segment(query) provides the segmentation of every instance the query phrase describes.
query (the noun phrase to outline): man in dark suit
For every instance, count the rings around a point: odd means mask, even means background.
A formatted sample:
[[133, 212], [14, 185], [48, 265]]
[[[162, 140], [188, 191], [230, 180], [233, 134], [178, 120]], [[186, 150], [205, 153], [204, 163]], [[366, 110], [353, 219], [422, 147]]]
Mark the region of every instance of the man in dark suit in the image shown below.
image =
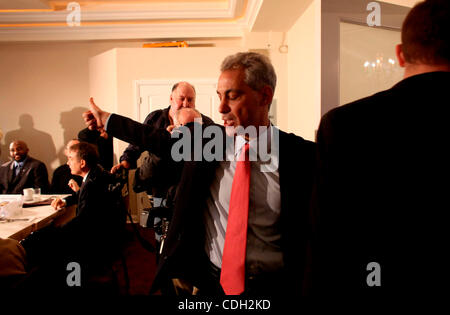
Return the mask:
[[28, 261], [31, 266], [39, 266], [37, 275], [26, 284], [25, 289], [32, 289], [37, 287], [44, 292], [60, 292], [60, 290], [77, 290], [67, 285], [68, 263], [78, 263], [81, 269], [81, 291], [95, 289], [97, 294], [99, 289], [110, 289], [107, 285], [103, 287], [97, 287], [97, 278], [108, 280], [112, 262], [116, 259], [122, 248], [126, 212], [121, 197], [121, 189], [114, 189], [116, 183], [112, 175], [98, 165], [98, 154], [94, 145], [84, 142], [79, 142], [68, 148], [68, 164], [73, 174], [83, 177], [83, 182], [78, 192], [63, 199], [58, 198], [52, 201], [52, 206], [58, 210], [66, 206], [77, 204], [76, 217], [61, 227], [50, 225], [33, 233], [20, 242], [26, 251]]
[[12, 161], [3, 164], [0, 168], [0, 194], [22, 194], [24, 188], [41, 188], [41, 193], [47, 193], [49, 186], [47, 169], [44, 163], [35, 159], [28, 155], [29, 150], [27, 144], [21, 140], [17, 140], [10, 143], [10, 154]]
[[118, 229], [123, 220], [118, 219], [126, 213], [124, 212], [120, 213], [116, 203], [119, 196], [115, 196], [109, 189], [114, 183], [113, 177], [98, 164], [98, 154], [95, 147], [91, 144], [82, 142], [70, 146], [68, 154], [68, 164], [73, 175], [77, 175], [83, 178], [82, 185], [76, 194], [69, 196], [64, 199], [58, 198], [52, 201], [52, 206], [56, 209], [61, 209], [62, 207], [77, 204], [76, 217], [63, 227], [65, 229], [74, 234], [77, 241], [81, 244], [80, 248], [87, 246], [95, 251], [101, 251], [105, 245], [111, 244], [117, 233]]
[[[249, 52], [227, 57], [222, 64], [217, 92], [221, 101], [219, 107], [225, 127], [202, 125], [205, 131], [212, 127], [219, 134], [215, 140], [227, 133], [230, 141], [236, 139], [236, 153], [241, 154], [247, 150], [247, 142], [250, 146], [250, 158], [252, 154], [252, 142], [266, 139], [267, 150], [272, 154], [270, 161], [276, 166], [265, 171], [261, 156], [250, 162], [251, 174], [247, 197], [248, 215], [243, 222], [249, 229], [241, 229], [246, 233], [243, 265], [240, 265], [239, 286], [230, 289], [238, 289], [234, 293], [288, 296], [301, 293], [304, 284], [307, 222], [307, 216], [312, 184], [314, 157], [314, 144], [295, 135], [282, 132], [270, 124], [268, 114], [276, 83], [276, 74], [268, 58], [260, 54]], [[173, 164], [181, 169], [173, 217], [154, 284], [155, 289], [166, 279], [178, 279], [191, 294], [193, 290], [202, 295], [219, 295], [231, 292], [224, 287], [221, 274], [223, 250], [229, 234], [227, 229], [229, 205], [237, 160], [221, 159], [220, 144], [215, 151], [220, 157], [212, 160], [203, 156], [196, 160], [189, 159]], [[84, 114], [87, 125], [91, 127], [103, 127], [108, 119], [107, 132], [123, 140], [149, 149], [170, 159], [173, 141], [168, 133], [133, 121], [123, 117], [101, 111], [91, 100], [91, 111]], [[256, 130], [254, 134], [248, 135], [238, 133], [239, 127]], [[198, 152], [199, 147], [195, 137], [193, 152]]]
[[402, 295], [411, 293], [422, 295], [440, 290], [447, 280], [449, 261], [444, 248], [448, 247], [448, 226], [445, 213], [449, 207], [445, 183], [449, 159], [446, 144], [450, 136], [448, 128], [449, 106], [448, 89], [450, 85], [450, 1], [428, 0], [418, 4], [409, 12], [402, 26], [402, 43], [395, 48], [400, 66], [405, 68], [404, 79], [390, 89], [332, 110], [322, 117], [317, 136], [319, 168], [318, 184], [315, 190], [314, 221], [317, 225], [313, 249], [315, 256], [313, 284], [316, 293], [325, 295], [382, 294]]

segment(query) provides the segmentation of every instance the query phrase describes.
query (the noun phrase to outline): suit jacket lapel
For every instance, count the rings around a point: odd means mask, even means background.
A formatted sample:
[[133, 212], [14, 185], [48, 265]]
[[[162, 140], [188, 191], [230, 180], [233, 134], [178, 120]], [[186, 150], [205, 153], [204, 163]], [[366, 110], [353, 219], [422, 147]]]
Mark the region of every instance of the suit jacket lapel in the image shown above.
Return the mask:
[[14, 161], [11, 161], [9, 166], [8, 169], [7, 178], [8, 186], [12, 185], [14, 168]]
[[88, 177], [85, 181], [83, 181], [80, 187], [80, 189], [78, 193], [78, 201], [79, 203], [81, 198], [82, 199], [81, 197], [83, 193], [88, 180], [89, 180], [89, 176]]
[[80, 188], [76, 194], [77, 200], [77, 216], [79, 216], [83, 207], [82, 207], [81, 203], [83, 199], [82, 196], [84, 190], [84, 186], [85, 186], [87, 180], [85, 181], [83, 181], [80, 187]]
[[91, 177], [92, 177], [93, 170], [91, 169], [88, 175], [87, 176], [85, 181], [83, 181], [78, 192], [78, 210], [80, 211], [84, 207], [82, 204], [85, 200], [86, 199], [84, 196], [85, 192], [85, 188], [89, 181], [92, 181]]
[[9, 170], [9, 175], [8, 173], [9, 178], [8, 189], [11, 193], [15, 188], [15, 187], [19, 185], [24, 179], [23, 175], [24, 171], [25, 165], [20, 169], [19, 174], [18, 174], [15, 176], [13, 176], [15, 171], [14, 168], [14, 161], [12, 161]]

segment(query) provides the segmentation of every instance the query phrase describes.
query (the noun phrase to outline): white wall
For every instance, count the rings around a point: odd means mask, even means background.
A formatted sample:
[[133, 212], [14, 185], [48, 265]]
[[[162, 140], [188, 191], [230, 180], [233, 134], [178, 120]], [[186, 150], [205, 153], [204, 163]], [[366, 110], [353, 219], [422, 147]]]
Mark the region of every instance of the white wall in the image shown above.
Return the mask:
[[45, 162], [50, 172], [65, 160], [62, 154], [63, 143], [74, 137], [84, 125], [80, 116], [86, 105], [89, 84], [88, 77], [88, 64], [89, 50], [86, 45], [72, 44], [55, 45], [51, 44], [16, 44], [12, 45], [2, 44], [0, 48], [0, 105], [1, 109], [0, 126], [4, 133], [2, 153], [2, 161], [7, 160], [8, 155], [7, 148], [10, 141], [16, 138], [26, 141], [30, 149], [30, 155], [35, 157]]
[[289, 48], [287, 66], [288, 80], [288, 115], [287, 126], [289, 131], [297, 134], [309, 140], [314, 140], [317, 127], [320, 120], [320, 44], [320, 0], [314, 0], [308, 7], [302, 15], [291, 28], [287, 34], [287, 40]]
[[104, 110], [109, 111], [117, 111], [117, 105], [117, 49], [111, 49], [89, 59], [89, 95], [94, 97], [95, 102], [102, 105]]

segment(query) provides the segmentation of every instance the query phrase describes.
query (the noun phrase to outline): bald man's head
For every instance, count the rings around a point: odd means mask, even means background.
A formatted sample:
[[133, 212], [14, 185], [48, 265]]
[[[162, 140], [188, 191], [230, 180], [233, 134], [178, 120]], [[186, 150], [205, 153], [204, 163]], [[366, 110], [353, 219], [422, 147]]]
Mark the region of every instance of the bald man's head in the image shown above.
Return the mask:
[[169, 115], [173, 121], [176, 111], [182, 108], [195, 108], [195, 103], [196, 93], [194, 87], [190, 83], [181, 81], [183, 82], [179, 82], [173, 86], [171, 95], [170, 96], [170, 101], [171, 107], [170, 105]]
[[18, 140], [14, 140], [16, 141], [11, 142], [9, 149], [11, 158], [16, 161], [19, 162], [23, 161], [27, 156], [29, 150], [27, 145], [24, 141]]
[[202, 117], [200, 112], [198, 110], [191, 108], [181, 108], [176, 112], [175, 119], [175, 123], [176, 127], [181, 126], [183, 126], [190, 122], [194, 122], [196, 118], [201, 120]]

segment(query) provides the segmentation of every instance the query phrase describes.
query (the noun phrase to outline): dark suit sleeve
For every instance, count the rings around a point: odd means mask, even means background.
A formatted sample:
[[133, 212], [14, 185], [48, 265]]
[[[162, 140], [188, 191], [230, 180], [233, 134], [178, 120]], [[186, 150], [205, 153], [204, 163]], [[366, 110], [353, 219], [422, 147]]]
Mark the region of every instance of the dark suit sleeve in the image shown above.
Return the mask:
[[[336, 268], [329, 268], [329, 262], [341, 255], [343, 259], [346, 259], [344, 252], [338, 240], [342, 241], [342, 236], [345, 231], [345, 227], [341, 224], [347, 220], [344, 219], [345, 213], [349, 211], [347, 207], [342, 208], [342, 196], [340, 192], [345, 191], [345, 178], [350, 175], [341, 170], [346, 166], [341, 159], [339, 162], [339, 154], [342, 150], [340, 142], [335, 138], [339, 136], [340, 131], [338, 127], [335, 123], [335, 116], [333, 112], [329, 112], [322, 117], [317, 135], [317, 174], [314, 187], [311, 208], [311, 220], [313, 228], [312, 238], [313, 254], [313, 278], [312, 289], [315, 294], [328, 294], [327, 292], [337, 284], [342, 284], [338, 280], [329, 282], [330, 279], [337, 276], [332, 272], [338, 270], [347, 276], [346, 281], [351, 282], [346, 263], [335, 263]], [[343, 284], [338, 288], [344, 290]]]
[[147, 150], [152, 153], [162, 158], [170, 158], [170, 153], [172, 144], [175, 139], [171, 139], [171, 134], [164, 129], [160, 128], [156, 128], [151, 125], [142, 124], [120, 115], [112, 114], [109, 119], [107, 127], [107, 133], [119, 139], [137, 146], [143, 150]]
[[207, 125], [211, 125], [214, 124], [213, 120], [207, 116], [202, 114], [202, 120], [203, 124]]
[[[132, 169], [136, 168], [137, 167], [137, 163], [136, 163], [140, 156], [143, 151], [139, 146], [132, 144], [130, 144], [125, 150], [120, 158], [120, 162], [124, 161], [124, 160], [130, 163]], [[144, 124], [151, 124], [151, 122], [155, 116], [158, 111], [154, 111], [148, 115], [144, 121]]]
[[342, 166], [340, 162], [336, 162], [339, 160], [338, 152], [341, 150], [340, 145], [334, 138], [339, 135], [339, 131], [334, 122], [335, 118], [334, 112], [329, 112], [322, 118], [317, 135], [317, 176], [314, 191], [314, 203], [315, 213], [317, 220], [321, 216], [324, 209], [327, 209], [337, 202], [337, 189], [341, 184], [338, 179], [344, 175], [338, 175], [337, 173]]
[[78, 192], [75, 193], [75, 192], [69, 196], [65, 198], [64, 198], [66, 202], [66, 206], [70, 206], [76, 204], [77, 204], [79, 194], [79, 190]]

